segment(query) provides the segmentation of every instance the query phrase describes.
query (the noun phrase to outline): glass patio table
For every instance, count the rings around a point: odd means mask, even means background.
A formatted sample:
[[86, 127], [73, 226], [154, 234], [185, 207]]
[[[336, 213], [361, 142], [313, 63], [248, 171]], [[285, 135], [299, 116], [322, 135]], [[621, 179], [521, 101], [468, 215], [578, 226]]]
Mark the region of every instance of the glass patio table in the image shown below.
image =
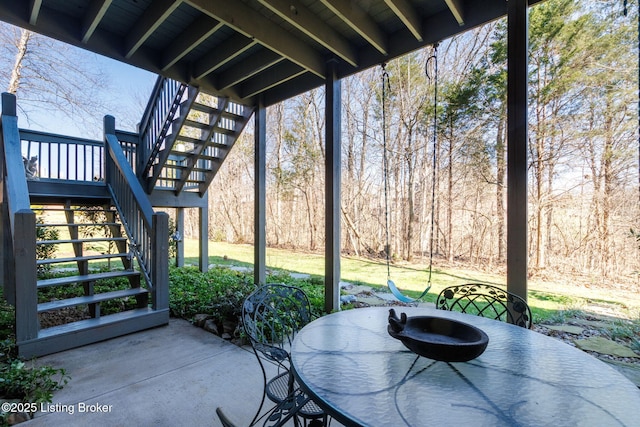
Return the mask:
[[293, 370], [301, 386], [327, 413], [346, 426], [623, 426], [637, 426], [640, 421], [640, 389], [613, 368], [594, 357], [558, 340], [530, 330], [490, 319], [432, 308], [394, 307], [398, 315], [404, 311], [408, 316], [436, 316], [462, 321], [482, 329], [489, 337], [489, 343], [483, 354], [467, 362], [440, 362], [416, 355], [387, 333], [388, 308], [368, 308], [348, 310], [322, 317], [305, 326], [296, 337], [291, 348]]

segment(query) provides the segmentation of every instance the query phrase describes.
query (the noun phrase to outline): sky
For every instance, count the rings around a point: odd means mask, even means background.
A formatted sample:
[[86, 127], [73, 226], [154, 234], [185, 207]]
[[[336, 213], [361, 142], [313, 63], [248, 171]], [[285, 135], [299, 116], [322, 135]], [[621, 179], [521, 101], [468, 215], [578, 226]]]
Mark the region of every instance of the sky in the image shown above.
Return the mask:
[[[135, 131], [134, 125], [141, 120], [144, 107], [147, 102], [158, 75], [149, 72], [112, 59], [98, 55], [96, 59], [110, 82], [109, 89], [105, 88], [103, 96], [108, 96], [116, 100], [123, 107], [111, 112], [95, 111], [96, 123], [101, 123], [103, 117], [106, 113], [116, 118], [116, 129]], [[29, 122], [19, 122], [19, 127], [63, 135], [80, 137], [92, 139], [102, 135], [102, 129], [100, 125], [90, 129], [76, 123], [70, 118], [65, 115], [49, 109], [41, 109], [30, 112]], [[84, 52], [86, 56], [95, 54], [88, 52]]]

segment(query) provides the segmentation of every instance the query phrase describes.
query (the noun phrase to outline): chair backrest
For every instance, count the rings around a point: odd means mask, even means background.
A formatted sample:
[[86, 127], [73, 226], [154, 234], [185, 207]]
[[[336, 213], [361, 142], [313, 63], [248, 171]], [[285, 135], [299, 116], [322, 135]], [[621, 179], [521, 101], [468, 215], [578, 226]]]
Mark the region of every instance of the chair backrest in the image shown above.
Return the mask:
[[311, 307], [307, 295], [299, 288], [282, 284], [268, 284], [258, 288], [245, 299], [242, 311], [242, 319], [245, 332], [255, 350], [261, 352], [265, 357], [282, 365], [284, 361], [288, 363], [290, 346], [296, 333], [304, 326], [311, 321]]
[[436, 308], [445, 310], [456, 311], [500, 320], [530, 329], [532, 325], [530, 308], [524, 299], [495, 286], [483, 284], [467, 284], [448, 287], [441, 291], [436, 301]]

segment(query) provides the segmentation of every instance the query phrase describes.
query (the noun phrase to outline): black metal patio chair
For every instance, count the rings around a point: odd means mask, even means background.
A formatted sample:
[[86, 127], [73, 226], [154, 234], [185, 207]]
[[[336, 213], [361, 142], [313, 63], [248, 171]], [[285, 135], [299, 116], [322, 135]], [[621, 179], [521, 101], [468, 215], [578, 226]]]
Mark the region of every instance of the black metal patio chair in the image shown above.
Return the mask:
[[[296, 333], [312, 320], [311, 305], [305, 293], [299, 288], [282, 284], [268, 284], [258, 288], [246, 298], [243, 305], [242, 314], [243, 327], [261, 367], [264, 383], [263, 394], [260, 405], [250, 425], [254, 426], [262, 422], [264, 426], [280, 426], [293, 417], [296, 425], [300, 425], [300, 419], [312, 426], [327, 425], [327, 417], [320, 407], [301, 391], [290, 369], [290, 348]], [[264, 363], [274, 363], [277, 367], [277, 375], [269, 379]], [[271, 410], [260, 416], [267, 397], [276, 404]], [[218, 407], [217, 414], [225, 427], [234, 426]]]
[[441, 291], [436, 300], [436, 308], [446, 310], [466, 313], [508, 322], [531, 330], [532, 324], [532, 317], [530, 308], [524, 299], [516, 295], [494, 286], [485, 284], [467, 284], [447, 287]]

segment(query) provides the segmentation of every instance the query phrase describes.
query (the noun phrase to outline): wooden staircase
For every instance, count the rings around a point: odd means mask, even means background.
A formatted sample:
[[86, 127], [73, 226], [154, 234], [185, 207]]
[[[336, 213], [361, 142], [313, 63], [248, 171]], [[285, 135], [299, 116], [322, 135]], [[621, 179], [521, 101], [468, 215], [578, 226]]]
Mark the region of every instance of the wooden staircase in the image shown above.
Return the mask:
[[[116, 130], [114, 117], [105, 116], [103, 142], [19, 129], [15, 96], [2, 93], [2, 117], [0, 133], [0, 274], [6, 299], [16, 307], [16, 342], [21, 356], [28, 357], [44, 355], [165, 324], [169, 322], [168, 233], [168, 215], [153, 209], [150, 201], [156, 195], [170, 206], [184, 208], [200, 206], [210, 184], [253, 113], [253, 108], [199, 92], [197, 88], [159, 77], [137, 134]], [[25, 174], [24, 158], [36, 157], [41, 161], [35, 176]], [[47, 271], [58, 270], [62, 267], [74, 270], [62, 275], [45, 275]], [[39, 255], [56, 246], [63, 256]], [[46, 220], [36, 220], [36, 213], [44, 210]], [[118, 283], [105, 288], [103, 282]], [[109, 250], [96, 250], [98, 244]]]
[[[37, 282], [38, 299], [37, 310], [40, 327], [37, 339], [21, 345], [21, 354], [38, 354], [49, 353], [95, 341], [98, 336], [103, 339], [166, 323], [167, 311], [154, 311], [149, 305], [150, 290], [142, 277], [134, 257], [128, 248], [129, 242], [116, 211], [109, 204], [98, 206], [93, 205], [91, 200], [76, 198], [75, 203], [84, 202], [82, 206], [74, 205], [69, 201], [43, 207], [33, 206], [33, 210], [37, 212], [36, 248], [56, 248], [55, 253], [65, 253], [61, 258], [46, 256], [54, 251], [35, 251], [39, 254], [36, 264], [40, 272]], [[60, 266], [64, 266], [65, 276], [60, 276]], [[54, 277], [48, 278], [51, 271], [58, 271]], [[104, 282], [110, 282], [106, 288]]]
[[[104, 206], [99, 210], [67, 205], [63, 209], [48, 207], [41, 209], [33, 208], [38, 212], [42, 212], [39, 218], [51, 218], [62, 212], [67, 219], [67, 223], [37, 221], [36, 226], [41, 232], [36, 232], [36, 236], [46, 238], [36, 240], [36, 247], [56, 247], [56, 253], [73, 253], [72, 257], [48, 258], [48, 251], [35, 252], [39, 255], [36, 263], [43, 276], [55, 266], [72, 264], [64, 271], [75, 270], [72, 275], [38, 280], [38, 313], [54, 314], [58, 311], [73, 307], [85, 307], [92, 318], [102, 317], [101, 304], [116, 300], [122, 300], [122, 308], [146, 308], [149, 301], [147, 288], [141, 286], [140, 272], [134, 269], [134, 261], [127, 249], [127, 238], [123, 236], [121, 224], [116, 221], [117, 213], [108, 206]], [[96, 284], [106, 280], [116, 281], [120, 278], [125, 278], [127, 283], [122, 289], [100, 292]], [[68, 238], [46, 239], [52, 235], [57, 236], [68, 233]], [[47, 291], [55, 287], [52, 298], [47, 296]], [[96, 214], [104, 218], [103, 222], [95, 222]], [[136, 302], [133, 305], [127, 302], [133, 298]], [[117, 265], [112, 265], [112, 260], [118, 260]], [[59, 295], [67, 295], [61, 299]], [[82, 292], [80, 296], [73, 295]], [[68, 289], [66, 293], [62, 288]]]
[[[205, 194], [211, 182], [249, 120], [253, 112], [253, 108], [229, 101], [227, 98], [213, 96], [199, 92], [198, 88], [189, 86], [164, 78], [159, 78], [154, 91], [157, 95], [151, 99], [144, 117], [142, 139], [146, 151], [142, 157], [147, 159], [140, 175], [148, 193], [157, 190], [171, 190], [177, 195], [184, 191], [197, 192], [201, 197]], [[155, 99], [165, 99], [174, 97], [170, 106], [156, 102]]]

